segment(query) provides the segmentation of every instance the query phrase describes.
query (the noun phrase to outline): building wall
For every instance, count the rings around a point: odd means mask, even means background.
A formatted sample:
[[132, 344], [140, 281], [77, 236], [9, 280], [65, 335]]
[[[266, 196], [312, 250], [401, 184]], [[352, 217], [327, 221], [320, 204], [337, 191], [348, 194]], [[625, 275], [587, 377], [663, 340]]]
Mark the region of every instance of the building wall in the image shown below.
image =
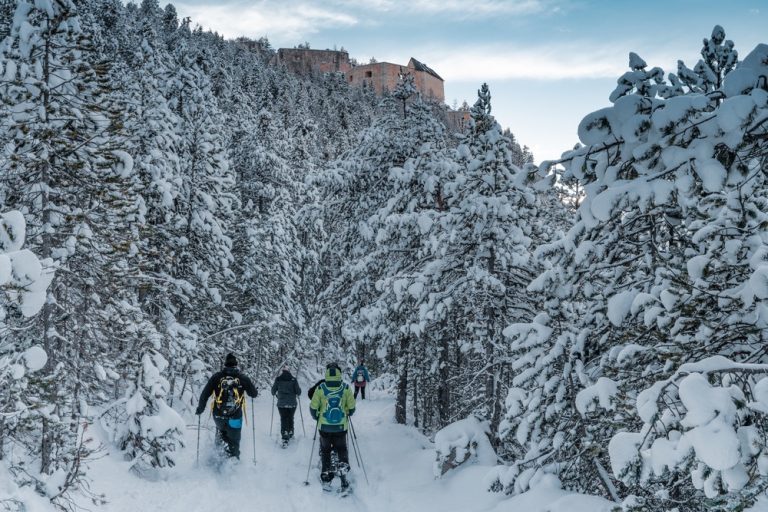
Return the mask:
[[448, 128], [454, 131], [464, 133], [468, 127], [471, 117], [470, 112], [465, 110], [447, 110], [445, 113], [445, 123]]
[[372, 64], [357, 66], [351, 69], [347, 74], [348, 81], [352, 86], [367, 87], [372, 87], [377, 95], [381, 95], [385, 90], [392, 91], [397, 84], [398, 78], [401, 71], [401, 66], [391, 63], [381, 62]]
[[309, 75], [315, 73], [340, 72], [347, 74], [351, 68], [348, 53], [343, 51], [281, 48], [277, 52], [275, 59], [277, 63], [283, 65], [292, 72], [303, 75]]
[[393, 91], [397, 84], [401, 73], [411, 73], [414, 77], [414, 84], [424, 98], [433, 99], [440, 102], [444, 102], [444, 88], [443, 81], [426, 72], [416, 70], [402, 65], [384, 62], [355, 66], [347, 74], [348, 83], [354, 86], [367, 86], [372, 87], [377, 95], [381, 95], [385, 91]]
[[409, 72], [414, 75], [414, 81], [417, 88], [424, 97], [436, 100], [442, 103], [445, 101], [444, 90], [444, 85], [443, 81], [427, 72], [414, 70], [409, 68]]

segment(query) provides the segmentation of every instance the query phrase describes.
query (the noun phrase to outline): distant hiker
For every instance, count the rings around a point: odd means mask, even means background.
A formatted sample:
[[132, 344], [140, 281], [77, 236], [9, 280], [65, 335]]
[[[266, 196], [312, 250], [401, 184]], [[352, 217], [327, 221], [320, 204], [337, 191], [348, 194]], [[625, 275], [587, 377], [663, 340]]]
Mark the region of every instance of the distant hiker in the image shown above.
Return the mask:
[[294, 417], [298, 403], [296, 398], [301, 394], [301, 389], [296, 379], [286, 366], [275, 380], [271, 390], [272, 395], [277, 398], [277, 407], [280, 415], [281, 425], [281, 434], [283, 442], [286, 443], [294, 436]]
[[365, 391], [366, 385], [370, 380], [368, 369], [365, 367], [363, 359], [360, 359], [359, 364], [355, 369], [352, 374], [352, 380], [354, 384], [355, 389], [354, 394], [354, 398], [357, 399], [358, 393], [361, 393], [362, 399], [365, 400]]
[[239, 458], [240, 451], [239, 447], [243, 420], [243, 410], [245, 406], [245, 392], [252, 397], [258, 396], [257, 390], [250, 379], [238, 370], [236, 357], [230, 353], [225, 356], [224, 368], [212, 375], [201, 393], [196, 413], [198, 416], [204, 412], [208, 398], [213, 395], [212, 413], [218, 434], [217, 439], [224, 447], [228, 456]]
[[350, 468], [349, 463], [346, 436], [348, 425], [348, 418], [355, 412], [355, 400], [349, 387], [343, 382], [341, 369], [337, 365], [332, 363], [327, 367], [325, 375], [325, 382], [319, 384], [313, 395], [310, 406], [310, 412], [313, 418], [317, 421], [320, 434], [321, 472], [321, 479], [325, 490], [329, 490], [335, 473], [331, 467], [331, 452], [336, 451], [338, 458], [337, 473], [341, 480], [341, 489], [346, 489], [349, 485], [346, 475]]

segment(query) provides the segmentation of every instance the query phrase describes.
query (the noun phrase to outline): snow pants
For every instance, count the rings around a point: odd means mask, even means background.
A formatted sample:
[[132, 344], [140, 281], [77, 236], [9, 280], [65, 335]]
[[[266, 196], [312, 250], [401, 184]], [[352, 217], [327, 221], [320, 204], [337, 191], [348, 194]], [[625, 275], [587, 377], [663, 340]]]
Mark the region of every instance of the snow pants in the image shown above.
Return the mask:
[[333, 480], [335, 474], [331, 465], [331, 452], [335, 450], [338, 456], [339, 464], [339, 470], [346, 472], [349, 468], [348, 451], [346, 439], [347, 432], [326, 432], [320, 431], [321, 476], [322, 482], [329, 482]]
[[365, 401], [365, 390], [366, 386], [365, 385], [359, 386], [355, 383], [354, 398], [357, 399], [358, 393], [361, 393], [363, 401], [364, 399]]
[[277, 407], [280, 415], [281, 427], [281, 435], [283, 440], [287, 440], [293, 437], [294, 433], [294, 418], [296, 410], [296, 407]]
[[239, 458], [240, 452], [239, 444], [241, 439], [242, 419], [235, 419], [218, 417], [214, 417], [214, 421], [217, 429], [217, 443], [221, 446], [229, 457]]

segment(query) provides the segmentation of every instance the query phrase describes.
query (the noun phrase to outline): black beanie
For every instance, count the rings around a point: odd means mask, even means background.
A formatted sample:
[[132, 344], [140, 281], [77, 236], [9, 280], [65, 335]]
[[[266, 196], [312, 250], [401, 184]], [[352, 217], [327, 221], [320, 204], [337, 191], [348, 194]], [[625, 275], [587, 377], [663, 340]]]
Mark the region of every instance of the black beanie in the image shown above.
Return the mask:
[[224, 367], [236, 367], [238, 363], [236, 358], [232, 353], [228, 353], [225, 357]]

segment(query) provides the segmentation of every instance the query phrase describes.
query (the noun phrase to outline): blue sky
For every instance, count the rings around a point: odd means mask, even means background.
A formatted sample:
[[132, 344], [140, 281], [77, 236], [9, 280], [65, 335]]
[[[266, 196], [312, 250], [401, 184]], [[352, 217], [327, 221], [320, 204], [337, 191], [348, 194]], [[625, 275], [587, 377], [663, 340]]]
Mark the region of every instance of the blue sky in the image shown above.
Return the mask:
[[191, 16], [194, 22], [230, 37], [245, 35], [251, 37], [267, 36], [274, 47], [292, 47], [307, 40], [316, 49], [345, 47], [354, 58], [366, 63], [369, 58], [405, 64], [411, 56], [428, 64], [445, 79], [446, 103], [467, 101], [473, 104], [478, 87], [485, 81], [491, 87], [493, 112], [502, 126], [510, 127], [520, 142], [532, 148], [537, 161], [555, 158], [577, 142], [577, 125], [586, 114], [605, 106], [619, 76], [627, 70], [628, 52], [635, 51], [651, 65], [675, 72], [678, 58], [692, 68], [698, 60], [703, 37], [709, 37], [714, 24], [721, 24], [742, 58], [759, 42], [768, 42], [764, 34], [768, 21], [768, 1], [764, 0], [648, 0], [644, 2], [621, 0], [289, 0], [186, 0], [175, 4], [181, 16]]

